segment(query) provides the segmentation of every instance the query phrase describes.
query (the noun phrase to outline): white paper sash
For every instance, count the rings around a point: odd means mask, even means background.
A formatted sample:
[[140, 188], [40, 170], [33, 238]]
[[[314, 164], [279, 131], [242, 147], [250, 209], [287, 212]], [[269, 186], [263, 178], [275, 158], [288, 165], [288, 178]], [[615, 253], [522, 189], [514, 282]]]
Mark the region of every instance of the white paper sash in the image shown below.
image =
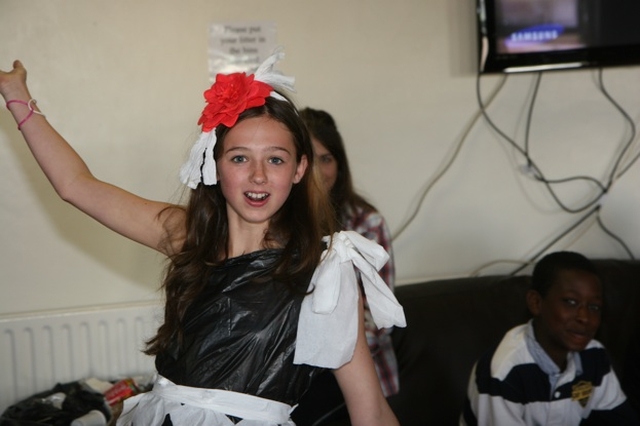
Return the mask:
[[331, 246], [322, 253], [322, 259], [310, 281], [309, 290], [313, 292], [303, 299], [297, 334], [296, 350], [294, 360], [294, 364], [306, 364], [333, 369], [338, 368], [351, 360], [356, 344], [358, 329], [358, 282], [356, 269], [359, 271], [367, 301], [374, 321], [378, 328], [386, 328], [394, 326], [405, 327], [406, 323], [403, 309], [378, 272], [387, 261], [389, 257], [383, 247], [353, 231], [343, 231], [335, 234], [332, 239], [324, 236], [323, 241]]

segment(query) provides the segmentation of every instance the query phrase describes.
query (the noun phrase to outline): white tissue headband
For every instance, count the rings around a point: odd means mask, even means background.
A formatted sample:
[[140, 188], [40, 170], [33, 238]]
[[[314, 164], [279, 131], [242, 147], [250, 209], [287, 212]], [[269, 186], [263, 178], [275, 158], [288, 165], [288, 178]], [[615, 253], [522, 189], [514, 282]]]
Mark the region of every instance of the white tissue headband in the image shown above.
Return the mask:
[[194, 190], [200, 182], [206, 185], [213, 185], [217, 183], [214, 149], [216, 141], [215, 129], [220, 123], [230, 128], [236, 123], [239, 115], [247, 109], [264, 105], [268, 96], [281, 100], [287, 100], [273, 89], [295, 92], [294, 78], [283, 74], [273, 69], [276, 63], [283, 58], [284, 54], [281, 50], [277, 50], [261, 64], [254, 74], [246, 75], [246, 73], [218, 74], [211, 88], [204, 92], [204, 96], [207, 103], [198, 122], [202, 126], [202, 130], [190, 153], [188, 160], [184, 163], [180, 171], [180, 181]]

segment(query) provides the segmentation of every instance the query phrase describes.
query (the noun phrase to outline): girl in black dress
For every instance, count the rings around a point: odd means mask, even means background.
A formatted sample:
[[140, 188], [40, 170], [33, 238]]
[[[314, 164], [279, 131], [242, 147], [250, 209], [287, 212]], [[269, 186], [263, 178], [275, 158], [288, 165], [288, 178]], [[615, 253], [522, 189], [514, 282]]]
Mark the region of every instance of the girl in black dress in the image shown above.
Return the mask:
[[163, 285], [166, 295], [164, 323], [148, 343], [146, 353], [156, 356], [158, 376], [152, 391], [127, 400], [118, 425], [266, 425], [293, 424], [288, 416], [318, 370], [332, 368], [343, 392], [353, 425], [392, 425], [398, 423], [381, 393], [364, 335], [362, 315], [352, 266], [343, 267], [349, 260], [370, 278], [368, 286], [376, 295], [379, 326], [403, 325], [404, 316], [394, 297], [381, 289], [375, 273], [387, 259], [377, 248], [346, 233], [333, 234], [333, 217], [324, 191], [313, 169], [313, 153], [309, 136], [292, 102], [283, 93], [292, 87], [292, 80], [272, 70], [283, 53], [277, 52], [253, 74], [219, 75], [211, 88], [205, 92], [206, 106], [198, 123], [203, 129], [181, 173], [181, 180], [192, 189], [185, 206], [145, 199], [97, 179], [70, 145], [52, 127], [38, 109], [26, 86], [26, 70], [18, 60], [9, 72], [0, 72], [0, 90], [31, 151], [59, 196], [114, 231], [166, 255], [170, 260]]

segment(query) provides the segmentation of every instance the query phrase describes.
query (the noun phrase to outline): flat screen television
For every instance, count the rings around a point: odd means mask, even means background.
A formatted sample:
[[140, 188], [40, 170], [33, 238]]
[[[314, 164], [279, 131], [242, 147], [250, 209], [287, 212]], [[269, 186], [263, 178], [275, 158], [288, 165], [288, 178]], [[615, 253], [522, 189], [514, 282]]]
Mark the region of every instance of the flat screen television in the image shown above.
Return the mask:
[[477, 0], [479, 73], [526, 72], [591, 67], [602, 67], [640, 64], [640, 0]]

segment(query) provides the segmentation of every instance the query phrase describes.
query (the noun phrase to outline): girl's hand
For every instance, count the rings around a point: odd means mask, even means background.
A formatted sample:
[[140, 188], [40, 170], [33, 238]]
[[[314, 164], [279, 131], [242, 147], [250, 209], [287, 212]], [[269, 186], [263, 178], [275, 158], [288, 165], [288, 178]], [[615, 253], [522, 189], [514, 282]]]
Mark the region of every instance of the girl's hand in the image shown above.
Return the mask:
[[[0, 70], [0, 93], [6, 100], [17, 99], [29, 100], [28, 91], [26, 84], [26, 77], [27, 73], [25, 68], [19, 60], [15, 60], [13, 63], [13, 69], [7, 72], [7, 71]], [[22, 99], [26, 97], [28, 99]]]

